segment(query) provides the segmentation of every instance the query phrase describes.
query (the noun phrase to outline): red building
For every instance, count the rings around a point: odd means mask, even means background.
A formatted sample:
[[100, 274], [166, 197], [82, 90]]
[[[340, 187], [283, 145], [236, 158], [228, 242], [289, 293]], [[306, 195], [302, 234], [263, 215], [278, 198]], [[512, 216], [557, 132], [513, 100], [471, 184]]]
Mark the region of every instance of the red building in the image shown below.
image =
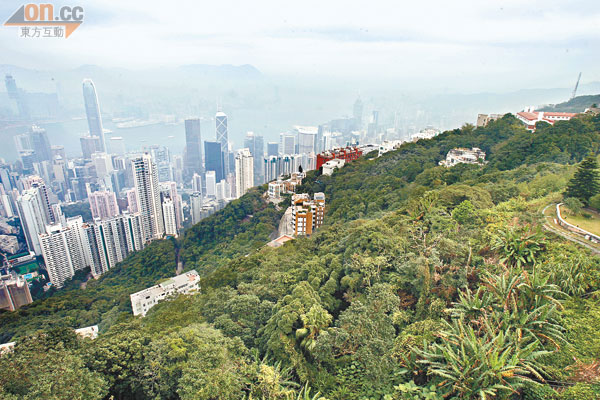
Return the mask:
[[335, 159], [341, 159], [346, 161], [344, 162], [350, 162], [357, 159], [362, 156], [362, 152], [359, 148], [353, 147], [347, 147], [326, 151], [317, 155], [316, 169], [319, 169], [322, 165], [328, 161]]

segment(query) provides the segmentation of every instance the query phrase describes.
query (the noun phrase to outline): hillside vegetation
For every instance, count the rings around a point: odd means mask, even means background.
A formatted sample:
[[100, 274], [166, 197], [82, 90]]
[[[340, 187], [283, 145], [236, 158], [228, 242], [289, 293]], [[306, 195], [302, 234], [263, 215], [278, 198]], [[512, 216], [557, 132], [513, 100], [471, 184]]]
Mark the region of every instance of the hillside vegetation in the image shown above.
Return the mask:
[[[431, 139], [408, 144], [377, 159], [370, 154], [327, 177], [310, 172], [301, 190], [327, 194], [326, 222], [313, 237], [294, 240], [277, 249], [264, 246], [283, 212], [265, 204], [256, 190], [194, 227], [179, 242], [161, 241], [138, 253], [83, 291], [69, 290], [16, 312], [0, 315], [0, 334], [6, 340], [14, 337], [18, 342], [14, 352], [0, 358], [0, 377], [0, 397], [13, 400], [41, 398], [188, 399], [595, 399], [600, 395], [598, 364], [600, 360], [600, 309], [596, 297], [600, 282], [600, 260], [584, 249], [542, 230], [541, 208], [560, 199], [579, 162], [590, 153], [598, 154], [600, 142], [600, 117], [587, 117], [528, 132], [510, 115], [483, 128], [463, 127]], [[127, 295], [150, 280], [173, 274], [175, 245], [189, 268], [202, 273], [202, 293], [157, 304], [144, 319], [131, 317]], [[480, 147], [489, 154], [487, 166], [459, 165], [450, 169], [436, 165], [453, 147]], [[77, 339], [69, 328], [101, 322], [101, 335], [94, 341]], [[61, 385], [51, 385], [58, 373], [50, 365], [61, 365]]]
[[594, 105], [594, 104], [599, 105], [600, 103], [600, 95], [585, 95], [581, 96], [578, 96], [565, 102], [546, 106], [540, 109], [542, 111], [569, 112], [582, 112], [586, 109]]

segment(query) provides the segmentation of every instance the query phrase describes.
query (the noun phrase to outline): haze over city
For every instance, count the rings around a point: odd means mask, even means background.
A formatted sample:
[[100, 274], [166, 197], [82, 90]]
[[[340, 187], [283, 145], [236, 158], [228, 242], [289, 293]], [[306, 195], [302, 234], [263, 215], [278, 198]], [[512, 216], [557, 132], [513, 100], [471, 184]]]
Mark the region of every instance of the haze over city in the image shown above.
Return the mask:
[[585, 400], [600, 399], [600, 10], [597, 0], [390, 1], [217, 1], [94, 0], [27, 3], [5, 0], [0, 3], [0, 233], [0, 399], [169, 400]]
[[[444, 2], [423, 2], [398, 5], [384, 0], [361, 5], [338, 1], [281, 5], [277, 2], [220, 2], [204, 8], [186, 0], [167, 7], [161, 2], [88, 1], [85, 5], [85, 21], [68, 40], [19, 40], [16, 27], [0, 30], [0, 73], [12, 72], [22, 88], [31, 92], [59, 92], [62, 109], [81, 116], [82, 104], [78, 91], [81, 79], [93, 77], [98, 87], [104, 113], [124, 112], [124, 102], [138, 113], [212, 117], [219, 102], [230, 112], [231, 139], [240, 146], [246, 131], [257, 131], [271, 139], [294, 124], [313, 124], [350, 115], [352, 103], [360, 95], [367, 111], [378, 109], [381, 121], [391, 125], [400, 123], [405, 130], [434, 126], [445, 130], [471, 121], [477, 112], [509, 112], [529, 106], [563, 101], [569, 96], [579, 72], [583, 72], [579, 94], [595, 94], [599, 88], [598, 55], [600, 12], [588, 2], [454, 2], [452, 7], [443, 7]], [[10, 1], [0, 4], [0, 15], [11, 15], [21, 3]], [[75, 138], [83, 127], [73, 126], [59, 130]], [[182, 149], [182, 136], [171, 130], [163, 136], [175, 136], [174, 145]], [[200, 68], [194, 74], [192, 65], [214, 66], [212, 73]], [[222, 65], [243, 66], [239, 68], [218, 68]], [[198, 12], [182, 12], [191, 8]], [[69, 153], [77, 151], [66, 146]]]

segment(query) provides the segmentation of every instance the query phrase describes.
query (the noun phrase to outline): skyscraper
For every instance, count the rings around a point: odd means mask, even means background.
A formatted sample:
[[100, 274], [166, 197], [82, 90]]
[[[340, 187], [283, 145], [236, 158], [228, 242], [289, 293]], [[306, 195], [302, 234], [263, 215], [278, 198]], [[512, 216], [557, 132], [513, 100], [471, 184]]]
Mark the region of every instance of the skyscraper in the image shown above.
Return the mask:
[[59, 289], [74, 275], [75, 269], [69, 254], [69, 245], [73, 245], [73, 233], [67, 228], [63, 229], [61, 225], [60, 224], [53, 226], [48, 226], [48, 232], [40, 234], [39, 239], [46, 268], [51, 284]]
[[224, 172], [223, 161], [224, 161], [223, 156], [221, 149], [221, 145], [218, 141], [216, 142], [204, 141], [205, 153], [205, 171], [215, 171], [215, 178], [217, 182], [225, 178]]
[[372, 112], [371, 119], [368, 125], [367, 129], [367, 133], [368, 137], [373, 138], [378, 133], [379, 127], [378, 128], [379, 111], [377, 110], [373, 110]]
[[5, 192], [4, 187], [3, 185], [0, 185], [0, 203], [2, 206], [3, 212], [3, 216], [10, 218], [14, 216], [15, 214], [12, 198], [12, 197]]
[[91, 79], [84, 79], [82, 84], [84, 101], [85, 107], [89, 130], [89, 136], [98, 136], [100, 140], [101, 151], [106, 152], [106, 144], [103, 129], [98, 99], [94, 83]]
[[235, 162], [236, 195], [237, 199], [242, 196], [254, 185], [253, 158], [249, 149], [245, 148], [238, 151], [236, 155]]
[[185, 128], [186, 142], [184, 162], [185, 176], [186, 180], [192, 177], [194, 173], [202, 174], [201, 136], [200, 120], [199, 118], [185, 119]]
[[215, 170], [213, 171], [207, 170], [205, 175], [206, 179], [206, 196], [209, 197], [215, 197], [216, 193], [216, 183], [217, 183]]
[[201, 219], [201, 213], [203, 204], [202, 199], [202, 194], [199, 192], [193, 192], [190, 196], [190, 212], [191, 216], [192, 224], [198, 223]]
[[228, 136], [227, 119], [227, 115], [221, 111], [217, 112], [215, 117], [216, 127], [216, 141], [220, 143], [221, 150], [222, 156], [222, 169], [223, 167], [222, 177], [226, 177], [229, 172], [229, 149]]
[[92, 192], [91, 188], [89, 183], [86, 183], [86, 189], [93, 219], [94, 218], [105, 219], [114, 217], [119, 214], [119, 209], [115, 193], [110, 191], [105, 190]]
[[33, 160], [36, 162], [48, 161], [52, 160], [52, 149], [45, 129], [39, 127], [35, 125], [32, 125], [28, 132], [23, 134], [17, 135], [13, 137], [17, 151], [21, 153], [33, 152]]
[[96, 169], [96, 176], [101, 179], [108, 175], [112, 172], [113, 168], [112, 158], [111, 155], [103, 152], [96, 152], [91, 154], [91, 158], [92, 162]]
[[202, 177], [198, 174], [195, 173], [192, 178], [192, 190], [195, 192], [200, 192], [204, 191], [202, 189], [203, 186], [202, 181]]
[[165, 230], [165, 234], [176, 237], [178, 233], [176, 216], [175, 207], [173, 201], [170, 197], [164, 197], [162, 204], [162, 209], [164, 221]]
[[127, 206], [127, 208], [128, 212], [133, 214], [139, 212], [139, 207], [138, 207], [136, 190], [137, 189], [133, 188], [126, 192]]
[[66, 160], [66, 154], [65, 149], [63, 145], [53, 145], [51, 146], [52, 158], [55, 159], [59, 157], [64, 160]]
[[295, 131], [297, 135], [298, 153], [301, 154], [307, 154], [312, 152], [317, 153], [317, 140], [318, 128], [314, 127], [296, 126]]
[[355, 127], [356, 129], [360, 129], [362, 125], [363, 107], [363, 103], [360, 97], [360, 95], [355, 102], [353, 108], [353, 117], [355, 121]]
[[38, 162], [44, 161], [48, 161], [52, 160], [52, 152], [50, 143], [45, 129], [39, 127], [34, 124], [31, 128], [29, 133], [31, 148], [35, 153]]
[[37, 159], [35, 154], [36, 153], [31, 150], [28, 150], [24, 151], [20, 151], [19, 154], [21, 161], [23, 165], [23, 169], [29, 172], [29, 173], [33, 173], [34, 171], [34, 165], [37, 161]]
[[[85, 254], [86, 246], [89, 246], [87, 239], [82, 230], [83, 224], [80, 216], [65, 225], [61, 224], [50, 225], [46, 226], [46, 232], [39, 235], [40, 244], [46, 267], [51, 283], [58, 288], [62, 287], [67, 280], [71, 279], [75, 272], [90, 265], [90, 259]], [[85, 243], [82, 242], [82, 238], [86, 239]]]
[[138, 208], [142, 215], [142, 224], [145, 241], [161, 238], [164, 233], [164, 224], [163, 220], [158, 177], [156, 166], [150, 155], [146, 153], [140, 157], [133, 159], [132, 162], [134, 178], [134, 184], [136, 191], [136, 199]]
[[38, 200], [44, 214], [46, 224], [50, 224], [56, 222], [56, 219], [53, 212], [50, 200], [50, 194], [46, 185], [43, 179], [38, 176], [33, 175], [27, 177], [24, 182], [24, 189], [33, 189], [37, 191]]
[[177, 183], [173, 181], [167, 181], [165, 182], [160, 182], [161, 192], [163, 195], [168, 197], [172, 200], [174, 207], [175, 217], [177, 230], [183, 227], [183, 212], [182, 201], [181, 197], [178, 193], [177, 188]]
[[295, 147], [296, 143], [295, 138], [296, 140], [295, 135], [288, 133], [281, 133], [280, 136], [280, 148], [279, 150], [281, 155], [288, 155], [295, 154]]
[[83, 159], [91, 159], [91, 155], [96, 152], [102, 152], [101, 138], [97, 136], [92, 136], [88, 135], [80, 138], [80, 142], [82, 151]]
[[122, 155], [126, 154], [126, 150], [124, 141], [123, 137], [117, 136], [112, 136], [109, 141], [110, 145], [109, 146], [109, 150], [111, 154]]
[[270, 182], [277, 179], [280, 175], [280, 169], [281, 157], [273, 155], [262, 159], [263, 160], [265, 175], [266, 182]]
[[22, 133], [24, 134], [20, 134], [13, 136], [13, 139], [15, 144], [16, 150], [19, 152], [30, 151], [32, 150], [32, 145], [30, 142], [30, 137], [28, 133]]
[[170, 152], [167, 146], [162, 146], [152, 145], [149, 149], [151, 156], [155, 163], [157, 169], [157, 173], [160, 181], [171, 181], [173, 177], [172, 168], [170, 157]]
[[277, 156], [279, 153], [279, 143], [277, 142], [268, 142], [267, 145], [267, 156]]
[[98, 219], [92, 224], [84, 225], [84, 229], [89, 247], [90, 256], [92, 260], [92, 274], [97, 277], [103, 274], [119, 262], [123, 261], [131, 252], [143, 249], [142, 217], [139, 213], [133, 214], [125, 213], [115, 217], [102, 220]]
[[253, 165], [254, 173], [254, 184], [258, 185], [264, 183], [263, 163], [264, 153], [264, 141], [263, 136], [254, 134], [253, 132], [247, 132], [247, 134], [244, 143], [244, 147], [248, 148], [250, 152], [253, 157], [254, 167]]
[[45, 214], [39, 192], [35, 189], [26, 189], [17, 199], [17, 209], [25, 237], [29, 250], [34, 252], [37, 255], [41, 255], [42, 251], [39, 240], [39, 234], [44, 233], [46, 224], [49, 223]]
[[25, 97], [23, 92], [18, 88], [15, 80], [12, 75], [6, 73], [5, 78], [5, 84], [7, 93], [9, 98], [15, 100], [18, 110], [20, 118], [25, 119], [29, 118], [29, 108]]

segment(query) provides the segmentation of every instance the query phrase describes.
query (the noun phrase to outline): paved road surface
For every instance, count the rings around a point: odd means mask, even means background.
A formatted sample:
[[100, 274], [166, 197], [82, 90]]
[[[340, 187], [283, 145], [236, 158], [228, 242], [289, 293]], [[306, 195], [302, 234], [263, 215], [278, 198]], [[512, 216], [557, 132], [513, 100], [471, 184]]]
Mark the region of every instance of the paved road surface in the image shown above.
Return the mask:
[[288, 207], [281, 219], [280, 222], [279, 226], [278, 237], [284, 235], [288, 235], [293, 236], [293, 229], [291, 225], [290, 226], [292, 215], [292, 208]]
[[570, 241], [585, 247], [591, 250], [595, 254], [600, 254], [599, 250], [588, 243], [583, 239], [578, 238], [570, 235], [560, 229], [553, 226], [551, 222], [548, 222], [549, 217], [552, 222], [552, 216], [546, 216], [545, 213], [549, 206], [555, 207], [555, 204], [550, 204], [541, 211], [545, 218], [546, 222], [543, 226], [545, 229], [558, 235]]

